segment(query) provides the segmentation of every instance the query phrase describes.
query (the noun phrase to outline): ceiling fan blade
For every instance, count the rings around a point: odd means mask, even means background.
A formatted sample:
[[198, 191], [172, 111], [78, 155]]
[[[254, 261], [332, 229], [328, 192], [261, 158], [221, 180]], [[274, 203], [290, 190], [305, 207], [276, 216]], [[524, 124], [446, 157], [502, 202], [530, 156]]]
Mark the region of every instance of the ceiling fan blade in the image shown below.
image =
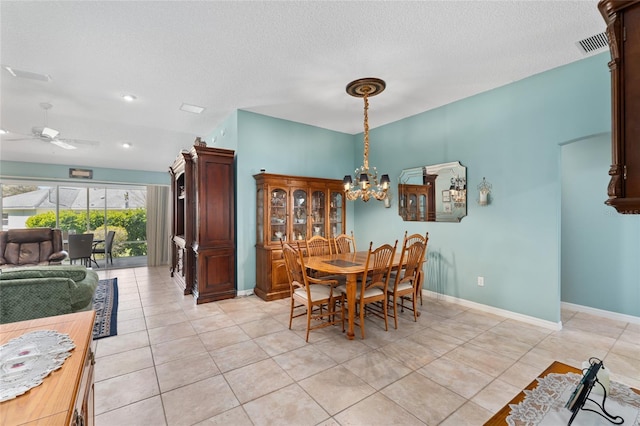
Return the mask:
[[58, 139], [53, 139], [49, 142], [61, 148], [69, 150], [76, 149], [77, 149], [77, 147]]
[[98, 146], [101, 143], [98, 141], [86, 140], [78, 139], [58, 138], [55, 140], [58, 140], [69, 144], [78, 145]]
[[22, 141], [35, 140], [39, 140], [39, 138], [33, 137], [22, 137], [20, 138], [11, 139], [7, 138], [2, 138], [3, 141], [11, 142]]

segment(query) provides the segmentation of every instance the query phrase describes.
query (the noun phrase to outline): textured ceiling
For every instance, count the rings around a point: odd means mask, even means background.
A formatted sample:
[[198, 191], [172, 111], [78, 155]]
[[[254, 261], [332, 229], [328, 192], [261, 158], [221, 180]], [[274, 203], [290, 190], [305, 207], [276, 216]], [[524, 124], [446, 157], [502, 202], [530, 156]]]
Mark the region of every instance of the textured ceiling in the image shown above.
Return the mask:
[[[370, 100], [370, 126], [377, 127], [586, 57], [574, 43], [606, 30], [595, 1], [330, 1], [264, 2], [171, 1], [153, 2], [123, 1], [54, 1], [34, 2], [1, 0], [0, 5], [0, 64], [21, 70], [51, 75], [49, 82], [12, 77], [5, 69], [0, 70], [0, 127], [16, 133], [29, 134], [33, 126], [43, 126], [45, 118], [39, 102], [54, 104], [47, 117], [47, 125], [61, 132], [60, 137], [100, 141], [99, 145], [67, 151], [39, 140], [11, 141], [16, 134], [3, 136], [0, 158], [8, 160], [157, 171], [164, 171], [180, 150], [191, 145], [196, 136], [206, 136], [237, 108], [353, 134], [362, 132], [362, 101], [346, 95], [345, 84], [360, 77], [380, 77], [388, 83], [384, 93]], [[200, 116], [178, 110], [183, 102], [207, 108]], [[127, 92], [137, 96], [136, 102], [126, 103], [120, 97]], [[127, 153], [120, 146], [126, 140], [134, 145]]]

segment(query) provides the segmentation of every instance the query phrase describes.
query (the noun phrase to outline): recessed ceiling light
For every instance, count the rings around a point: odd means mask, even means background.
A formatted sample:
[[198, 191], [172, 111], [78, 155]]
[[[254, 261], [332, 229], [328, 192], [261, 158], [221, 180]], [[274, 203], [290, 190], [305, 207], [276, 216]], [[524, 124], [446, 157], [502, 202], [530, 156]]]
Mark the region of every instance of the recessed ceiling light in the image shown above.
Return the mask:
[[0, 135], [3, 135], [8, 133], [8, 131], [2, 128], [0, 128]]
[[126, 94], [122, 96], [123, 99], [128, 102], [132, 102], [137, 99], [137, 97], [133, 95], [129, 94]]
[[180, 108], [180, 110], [184, 111], [198, 114], [202, 113], [205, 109], [204, 107], [183, 103]]
[[122, 145], [124, 148], [128, 148], [127, 149], [132, 147], [134, 145], [128, 142], [123, 142]]

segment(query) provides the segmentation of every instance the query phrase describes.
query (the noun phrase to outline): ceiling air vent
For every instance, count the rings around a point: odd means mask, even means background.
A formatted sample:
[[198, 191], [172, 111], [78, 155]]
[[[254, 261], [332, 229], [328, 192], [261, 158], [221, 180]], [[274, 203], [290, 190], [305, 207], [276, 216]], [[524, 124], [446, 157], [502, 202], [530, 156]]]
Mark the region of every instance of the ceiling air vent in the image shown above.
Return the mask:
[[586, 55], [608, 47], [608, 40], [606, 34], [603, 32], [579, 41], [576, 44], [581, 51]]

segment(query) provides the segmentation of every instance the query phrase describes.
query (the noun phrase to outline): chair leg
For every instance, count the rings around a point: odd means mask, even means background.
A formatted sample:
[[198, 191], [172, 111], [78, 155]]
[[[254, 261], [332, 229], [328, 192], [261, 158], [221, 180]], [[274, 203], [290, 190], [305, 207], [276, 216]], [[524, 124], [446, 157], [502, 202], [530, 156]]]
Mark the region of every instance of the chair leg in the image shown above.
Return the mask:
[[345, 302], [344, 295], [341, 295], [341, 302], [340, 300], [341, 306], [341, 313], [342, 331], [344, 334], [345, 330]]
[[388, 331], [388, 319], [387, 308], [387, 304], [385, 303], [383, 303], [383, 308], [385, 327], [385, 331]]
[[309, 337], [311, 320], [312, 310], [312, 306], [307, 306], [307, 323], [306, 338], [306, 342], [308, 342]]
[[295, 305], [294, 299], [295, 298], [291, 297], [291, 305], [290, 314], [289, 329], [291, 329], [292, 325], [293, 314], [294, 308], [294, 303]]
[[395, 329], [399, 328], [398, 327], [398, 323], [397, 316], [398, 316], [397, 309], [397, 300], [395, 296], [395, 295], [392, 296], [393, 302], [393, 312]]
[[365, 306], [361, 306], [360, 311], [360, 324], [362, 339], [365, 339], [364, 318], [364, 316]]

